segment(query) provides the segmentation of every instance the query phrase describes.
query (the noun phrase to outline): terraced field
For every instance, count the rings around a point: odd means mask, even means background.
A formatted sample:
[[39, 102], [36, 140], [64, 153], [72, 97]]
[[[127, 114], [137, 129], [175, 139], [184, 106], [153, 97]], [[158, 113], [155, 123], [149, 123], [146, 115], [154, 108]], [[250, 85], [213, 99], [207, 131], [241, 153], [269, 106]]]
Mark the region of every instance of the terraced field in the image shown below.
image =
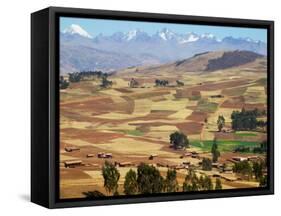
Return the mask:
[[[240, 156], [239, 152], [229, 154], [236, 146], [257, 146], [267, 135], [263, 132], [218, 132], [217, 121], [219, 115], [224, 115], [226, 127], [231, 128], [231, 113], [236, 110], [257, 108], [261, 110], [266, 110], [266, 82], [261, 81], [266, 78], [266, 74], [242, 70], [238, 69], [221, 70], [208, 73], [173, 73], [164, 70], [161, 75], [152, 73], [139, 72], [135, 74], [118, 73], [109, 77], [113, 84], [111, 88], [100, 89], [98, 80], [92, 81], [86, 81], [70, 84], [69, 88], [61, 90], [60, 115], [60, 160], [61, 164], [60, 169], [61, 198], [83, 197], [82, 192], [92, 190], [97, 190], [104, 192], [101, 168], [105, 160], [97, 157], [98, 152], [107, 152], [112, 154], [111, 162], [129, 162], [134, 164], [133, 168], [142, 161], [151, 164], [161, 163], [171, 165], [178, 165], [183, 162], [188, 161], [195, 165], [199, 165], [200, 159], [196, 158], [180, 158], [184, 150], [175, 150], [169, 147], [169, 135], [176, 131], [180, 131], [187, 135], [191, 143], [191, 148], [187, 151], [195, 151], [207, 157], [211, 157], [210, 151], [213, 138], [217, 137], [222, 156], [220, 160], [225, 161], [234, 156]], [[235, 183], [223, 180], [223, 188], [248, 187], [258, 186], [255, 182], [241, 181]], [[81, 160], [83, 165], [72, 168], [64, 168], [64, 161]], [[154, 81], [162, 77], [169, 81], [169, 86], [163, 87], [156, 87]], [[140, 84], [138, 88], [130, 88], [128, 83], [131, 78], [138, 80]], [[65, 147], [79, 147], [79, 151], [66, 152]], [[124, 173], [129, 168], [119, 168], [122, 172], [120, 183], [124, 182]], [[183, 181], [186, 170], [180, 170], [179, 182]], [[176, 86], [176, 80], [184, 81], [184, 86]], [[149, 155], [158, 154], [157, 158], [149, 161]], [[167, 169], [163, 168], [161, 172], [164, 176]], [[91, 153], [94, 157], [86, 157]], [[123, 193], [121, 185], [119, 193]]]

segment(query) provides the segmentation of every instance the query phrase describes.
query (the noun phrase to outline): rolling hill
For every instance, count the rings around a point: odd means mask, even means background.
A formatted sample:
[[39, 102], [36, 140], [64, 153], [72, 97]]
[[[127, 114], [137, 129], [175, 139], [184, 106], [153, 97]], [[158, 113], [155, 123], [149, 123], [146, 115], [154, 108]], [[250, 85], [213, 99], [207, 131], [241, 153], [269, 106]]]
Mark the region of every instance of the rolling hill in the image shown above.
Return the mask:
[[236, 50], [234, 51], [226, 51], [206, 52], [197, 54], [190, 58], [185, 59], [171, 63], [158, 66], [148, 67], [136, 67], [123, 70], [119, 72], [120, 74], [133, 73], [144, 73], [148, 74], [151, 73], [156, 74], [160, 74], [164, 71], [173, 73], [180, 72], [210, 72], [220, 70], [228, 69], [236, 67], [249, 68], [253, 69], [257, 71], [265, 71], [266, 67], [266, 60], [265, 56], [249, 51], [242, 51]]

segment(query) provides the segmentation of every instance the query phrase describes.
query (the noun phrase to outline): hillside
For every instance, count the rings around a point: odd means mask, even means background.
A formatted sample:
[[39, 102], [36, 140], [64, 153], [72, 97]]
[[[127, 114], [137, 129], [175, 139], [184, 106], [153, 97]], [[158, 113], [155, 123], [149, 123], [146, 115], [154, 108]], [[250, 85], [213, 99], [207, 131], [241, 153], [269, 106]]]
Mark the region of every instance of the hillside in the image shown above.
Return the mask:
[[190, 58], [163, 65], [151, 67], [136, 67], [123, 70], [118, 73], [123, 74], [131, 73], [135, 72], [149, 74], [149, 73], [156, 74], [166, 72], [171, 72], [175, 73], [180, 72], [209, 72], [239, 67], [245, 69], [247, 68], [254, 69], [257, 71], [265, 71], [266, 65], [266, 58], [262, 55], [249, 51], [226, 51], [206, 52], [197, 54]]

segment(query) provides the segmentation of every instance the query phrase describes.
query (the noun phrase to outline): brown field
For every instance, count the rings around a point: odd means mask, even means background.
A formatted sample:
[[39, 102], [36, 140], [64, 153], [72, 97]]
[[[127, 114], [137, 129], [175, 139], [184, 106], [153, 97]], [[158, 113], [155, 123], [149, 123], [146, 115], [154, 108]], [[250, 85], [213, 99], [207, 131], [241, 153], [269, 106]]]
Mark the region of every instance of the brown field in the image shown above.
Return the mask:
[[[249, 141], [261, 142], [267, 135], [258, 131], [255, 136], [243, 137], [232, 132], [226, 133], [218, 133], [216, 123], [218, 115], [224, 115], [227, 128], [231, 125], [231, 114], [233, 110], [248, 109], [266, 109], [266, 95], [264, 85], [259, 80], [267, 77], [264, 72], [256, 73], [233, 69], [203, 74], [199, 75], [195, 73], [188, 73], [174, 74], [164, 70], [162, 75], [150, 73], [139, 73], [133, 76], [140, 82], [141, 87], [135, 88], [130, 88], [127, 83], [131, 78], [126, 73], [118, 75], [108, 76], [113, 82], [113, 87], [106, 89], [101, 89], [96, 81], [82, 81], [71, 85], [66, 90], [61, 90], [60, 117], [60, 198], [74, 198], [83, 197], [83, 192], [98, 190], [106, 195], [101, 172], [105, 159], [96, 157], [99, 152], [112, 153], [112, 158], [107, 160], [114, 162], [132, 162], [132, 167], [118, 167], [121, 175], [118, 190], [119, 194], [123, 194], [123, 186], [125, 174], [130, 168], [135, 169], [139, 163], [144, 162], [158, 167], [162, 175], [166, 175], [167, 167], [160, 167], [159, 163], [171, 166], [189, 162], [196, 167], [196, 173], [203, 174], [199, 164], [202, 157], [211, 157], [211, 154], [199, 146], [192, 143], [212, 140], [215, 136], [219, 140]], [[199, 158], [179, 158], [185, 150], [175, 150], [169, 147], [169, 135], [178, 130], [188, 135], [192, 147], [185, 151], [195, 151], [199, 152]], [[254, 181], [240, 180], [234, 173], [230, 177], [221, 175], [223, 189], [257, 187], [258, 183]], [[230, 152], [222, 152], [218, 163], [228, 163], [233, 156], [247, 156], [247, 154]], [[155, 78], [165, 78], [172, 84], [168, 87], [154, 87]], [[81, 160], [82, 164], [73, 168], [64, 168], [64, 161]], [[178, 182], [182, 184], [188, 169], [179, 169], [177, 173]], [[79, 147], [78, 151], [67, 152], [64, 147]], [[175, 80], [182, 80], [186, 85], [177, 88]], [[151, 154], [159, 155], [152, 160], [148, 159]], [[211, 97], [215, 95], [223, 95], [221, 98]], [[212, 173], [204, 173], [211, 176], [213, 181]], [[86, 157], [91, 153], [93, 157]], [[217, 169], [212, 170], [217, 173]], [[227, 180], [232, 178], [236, 180]]]

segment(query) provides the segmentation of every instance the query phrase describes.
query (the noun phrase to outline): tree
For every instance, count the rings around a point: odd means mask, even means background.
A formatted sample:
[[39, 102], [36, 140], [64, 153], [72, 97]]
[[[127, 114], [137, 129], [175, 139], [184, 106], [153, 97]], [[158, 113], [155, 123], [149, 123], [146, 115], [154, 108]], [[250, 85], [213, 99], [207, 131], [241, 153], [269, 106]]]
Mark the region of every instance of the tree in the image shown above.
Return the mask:
[[201, 175], [199, 179], [199, 190], [213, 190], [213, 185], [211, 179], [211, 178], [206, 175]]
[[184, 86], [184, 83], [181, 81], [180, 80], [176, 80], [177, 86], [182, 87], [180, 86]]
[[163, 191], [164, 187], [164, 180], [162, 176], [160, 174], [159, 170], [152, 166], [147, 165], [147, 164], [142, 163], [138, 166], [137, 171], [137, 175], [138, 191], [143, 194], [159, 193]]
[[69, 81], [73, 83], [76, 82], [80, 82], [81, 78], [81, 76], [79, 72], [74, 72], [76, 73], [69, 73]]
[[222, 129], [225, 125], [225, 118], [221, 115], [218, 116], [217, 124], [219, 132], [221, 132]]
[[209, 171], [213, 170], [212, 169], [212, 161], [208, 158], [203, 158], [202, 163], [202, 170]]
[[216, 190], [221, 190], [222, 188], [222, 186], [220, 178], [216, 178], [215, 189]]
[[167, 175], [165, 181], [165, 191], [168, 192], [176, 192], [178, 191], [178, 187], [177, 176], [176, 170], [171, 170], [170, 168], [167, 172]]
[[127, 195], [132, 195], [137, 193], [138, 191], [137, 175], [135, 171], [131, 169], [126, 173], [124, 185], [124, 193]]
[[262, 161], [260, 162], [254, 162], [253, 165], [253, 173], [256, 179], [259, 180], [261, 177], [262, 179], [263, 173], [262, 174], [263, 167], [263, 163]]
[[259, 186], [262, 187], [266, 187], [267, 185], [267, 176], [262, 176], [259, 181]]
[[64, 89], [68, 88], [69, 84], [70, 83], [66, 80], [65, 80], [63, 76], [60, 76], [59, 85], [60, 89]]
[[175, 149], [188, 148], [189, 146], [189, 141], [186, 135], [180, 132], [177, 131], [171, 134], [170, 135], [170, 144], [172, 144], [174, 148]]
[[198, 191], [199, 189], [199, 180], [197, 176], [194, 171], [195, 170], [190, 169], [188, 175], [186, 175], [185, 180], [183, 183], [183, 190], [184, 192], [193, 191]]
[[162, 80], [156, 79], [155, 81], [155, 85], [158, 86], [166, 86], [170, 83], [169, 82], [168, 80]]
[[107, 78], [107, 76], [103, 76], [102, 79], [101, 85], [100, 86], [104, 88], [106, 88], [111, 87], [113, 83], [112, 82], [111, 80], [110, 82]]
[[118, 186], [118, 182], [120, 177], [120, 174], [116, 167], [111, 162], [107, 161], [105, 161], [105, 163], [103, 167], [102, 168], [102, 173], [104, 180], [104, 186], [108, 193], [114, 192], [112, 193], [115, 194], [117, 193]]
[[220, 152], [219, 152], [216, 138], [214, 138], [212, 147], [211, 151], [212, 155], [212, 160], [213, 162], [217, 162], [218, 160], [219, 155], [220, 157]]
[[240, 161], [242, 162], [235, 163], [233, 169], [233, 171], [240, 174], [249, 179], [252, 177], [252, 169], [251, 164], [247, 161]]

